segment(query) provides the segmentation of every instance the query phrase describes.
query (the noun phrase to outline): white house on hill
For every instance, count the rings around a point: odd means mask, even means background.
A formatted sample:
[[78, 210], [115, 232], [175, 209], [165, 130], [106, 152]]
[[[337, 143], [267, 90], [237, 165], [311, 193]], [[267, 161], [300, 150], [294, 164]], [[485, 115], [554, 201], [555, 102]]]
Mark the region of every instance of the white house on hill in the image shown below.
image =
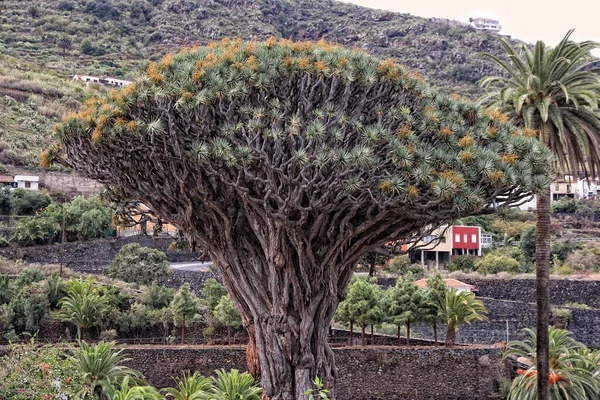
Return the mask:
[[17, 175], [14, 177], [14, 181], [17, 183], [17, 187], [37, 191], [39, 190], [39, 176]]

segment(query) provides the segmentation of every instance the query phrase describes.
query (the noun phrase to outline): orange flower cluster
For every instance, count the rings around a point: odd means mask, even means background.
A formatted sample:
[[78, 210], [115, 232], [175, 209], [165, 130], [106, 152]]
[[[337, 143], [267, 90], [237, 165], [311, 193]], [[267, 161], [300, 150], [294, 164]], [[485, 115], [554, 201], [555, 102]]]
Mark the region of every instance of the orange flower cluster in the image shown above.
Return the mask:
[[379, 189], [383, 192], [387, 193], [391, 192], [392, 188], [392, 184], [390, 180], [382, 182], [379, 186]]
[[448, 170], [440, 173], [439, 175], [441, 178], [445, 178], [457, 185], [461, 185], [464, 183], [464, 179], [462, 175], [458, 172], [452, 170]]
[[504, 161], [511, 165], [512, 165], [516, 164], [519, 158], [517, 154], [513, 153], [505, 153], [507, 154], [503, 154], [500, 158]]
[[492, 173], [491, 179], [492, 183], [497, 184], [501, 183], [505, 176], [505, 175], [503, 171], [494, 171], [496, 172]]
[[460, 152], [459, 157], [461, 161], [466, 162], [472, 162], [474, 159], [474, 154], [472, 151], [468, 150], [463, 150], [465, 151]]
[[467, 133], [464, 137], [459, 140], [458, 143], [460, 147], [465, 148], [471, 147], [473, 146], [475, 142], [471, 134], [469, 133]]
[[397, 133], [397, 136], [401, 138], [406, 138], [413, 134], [415, 132], [411, 129], [413, 128], [409, 125], [405, 125], [405, 124], [401, 126]]
[[412, 185], [409, 185], [407, 189], [407, 191], [409, 199], [414, 200], [414, 199], [418, 198], [420, 193], [418, 188]]
[[439, 136], [443, 138], [447, 138], [450, 137], [453, 133], [452, 129], [448, 126], [444, 126], [438, 133], [438, 137]]

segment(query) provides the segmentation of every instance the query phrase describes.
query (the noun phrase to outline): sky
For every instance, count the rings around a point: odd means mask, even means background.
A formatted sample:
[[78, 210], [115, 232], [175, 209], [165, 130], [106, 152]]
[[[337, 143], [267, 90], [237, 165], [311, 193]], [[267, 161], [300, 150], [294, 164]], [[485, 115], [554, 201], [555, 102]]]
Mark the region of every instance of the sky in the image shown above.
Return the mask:
[[[468, 22], [470, 17], [481, 17], [499, 20], [502, 26], [501, 34], [505, 34], [532, 44], [541, 39], [548, 45], [554, 45], [559, 42], [569, 29], [575, 29], [572, 39], [576, 41], [592, 40], [600, 43], [600, 0], [570, 0], [565, 1], [553, 0], [502, 0], [498, 1], [468, 0], [341, 0], [366, 7], [382, 9], [405, 13], [423, 17], [438, 17]], [[593, 53], [600, 58], [600, 48]]]

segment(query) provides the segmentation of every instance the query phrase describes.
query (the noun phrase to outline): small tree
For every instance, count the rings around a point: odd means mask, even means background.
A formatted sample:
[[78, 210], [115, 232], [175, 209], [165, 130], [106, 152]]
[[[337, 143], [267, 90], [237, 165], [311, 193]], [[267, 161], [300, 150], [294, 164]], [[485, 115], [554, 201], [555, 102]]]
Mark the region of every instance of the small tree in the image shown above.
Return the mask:
[[191, 292], [189, 283], [186, 282], [176, 293], [172, 304], [173, 320], [176, 327], [181, 327], [182, 331], [181, 344], [184, 344], [185, 327], [189, 327], [192, 325], [194, 316], [199, 313], [198, 300], [194, 293]]
[[67, 50], [71, 48], [72, 43], [71, 39], [67, 36], [64, 35], [59, 38], [57, 42], [57, 46], [63, 51], [63, 56], [64, 56]]
[[131, 243], [122, 247], [113, 260], [109, 267], [105, 268], [105, 273], [110, 277], [114, 279], [119, 279], [128, 282], [134, 282], [147, 285], [170, 273], [170, 269], [166, 254], [158, 250], [140, 246], [138, 243]]
[[365, 328], [372, 323], [376, 323], [381, 317], [381, 310], [379, 304], [380, 299], [379, 288], [374, 284], [364, 279], [354, 279], [348, 289], [347, 297], [340, 305], [341, 311], [338, 320], [350, 324], [351, 328], [351, 341], [352, 339], [352, 327], [355, 322], [361, 327], [361, 345], [365, 345]]
[[82, 330], [95, 326], [101, 322], [107, 307], [107, 303], [105, 297], [99, 295], [91, 279], [85, 281], [77, 280], [70, 280], [66, 286], [67, 295], [58, 301], [58, 306], [61, 307], [58, 315], [61, 320], [74, 324], [77, 328], [77, 337], [81, 339]]
[[416, 285], [411, 273], [409, 273], [405, 279], [398, 279], [396, 285], [388, 290], [389, 296], [386, 302], [387, 308], [384, 314], [388, 317], [389, 321], [398, 327], [398, 340], [400, 344], [400, 324], [404, 322], [407, 332], [407, 344], [410, 345], [410, 332], [411, 324], [422, 320], [427, 310], [428, 299], [423, 289]]
[[442, 321], [441, 310], [445, 301], [447, 287], [443, 278], [439, 272], [435, 271], [427, 280], [427, 293], [428, 301], [427, 310], [425, 318], [426, 322], [428, 322], [432, 325], [434, 333], [434, 341], [437, 345], [437, 323]]
[[215, 309], [221, 300], [223, 296], [227, 296], [227, 291], [217, 280], [213, 278], [209, 278], [204, 282], [201, 293], [201, 302], [210, 310], [211, 314]]
[[241, 327], [242, 323], [241, 317], [239, 313], [229, 296], [225, 295], [221, 297], [219, 302], [215, 308], [213, 315], [216, 322], [221, 325], [227, 327], [228, 337], [228, 344], [231, 336], [231, 328], [237, 328]]
[[451, 346], [455, 344], [456, 340], [456, 333], [460, 325], [474, 321], [482, 321], [487, 319], [484, 314], [487, 313], [482, 301], [476, 299], [473, 293], [465, 291], [459, 291], [451, 287], [446, 293], [444, 306], [441, 310], [441, 317], [447, 326], [446, 341], [446, 346]]
[[173, 289], [167, 287], [163, 285], [159, 285], [155, 280], [152, 285], [148, 287], [142, 296], [141, 303], [152, 309], [161, 309], [169, 306], [174, 298]]

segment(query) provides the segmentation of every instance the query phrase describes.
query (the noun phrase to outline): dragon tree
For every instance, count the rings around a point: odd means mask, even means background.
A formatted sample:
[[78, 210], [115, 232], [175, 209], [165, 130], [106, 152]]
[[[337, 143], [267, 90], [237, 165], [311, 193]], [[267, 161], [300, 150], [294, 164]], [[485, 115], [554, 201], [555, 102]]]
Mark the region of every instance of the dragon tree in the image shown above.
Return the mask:
[[327, 342], [328, 328], [339, 301], [343, 299], [356, 263], [366, 254], [389, 241], [419, 235], [423, 228], [519, 203], [548, 184], [548, 150], [536, 140], [525, 136], [498, 112], [484, 112], [474, 103], [436, 92], [392, 60], [383, 61], [361, 52], [330, 44], [270, 39], [265, 43], [227, 40], [165, 56], [160, 62], [151, 62], [134, 84], [89, 101], [84, 111], [67, 117], [56, 129], [56, 143], [42, 155], [42, 165], [57, 161], [103, 183], [115, 198], [140, 201], [206, 248], [256, 345], [252, 352], [259, 359], [261, 385], [270, 400], [299, 399], [318, 375], [333, 392], [337, 372], [333, 353]]

